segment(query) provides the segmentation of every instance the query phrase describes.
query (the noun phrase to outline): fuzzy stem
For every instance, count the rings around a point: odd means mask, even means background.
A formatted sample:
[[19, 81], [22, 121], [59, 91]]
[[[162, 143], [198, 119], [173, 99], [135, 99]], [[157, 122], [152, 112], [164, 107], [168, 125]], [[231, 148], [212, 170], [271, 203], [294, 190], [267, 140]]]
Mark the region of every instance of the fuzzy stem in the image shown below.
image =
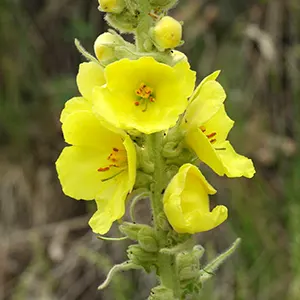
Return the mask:
[[149, 2], [149, 0], [137, 0], [138, 6], [139, 6], [140, 16], [139, 24], [138, 25], [135, 33], [136, 45], [137, 51], [141, 52], [145, 51], [144, 43], [148, 35], [148, 32], [151, 26], [152, 21], [150, 16], [149, 15], [149, 14], [151, 10], [151, 6]]
[[[162, 197], [163, 192], [168, 182], [166, 178], [166, 174], [164, 161], [162, 156], [163, 142], [164, 137], [162, 132], [158, 132], [148, 136], [148, 145], [151, 155], [152, 160], [154, 164], [153, 183], [151, 186], [151, 202], [153, 217], [154, 226], [157, 234], [160, 249], [167, 247], [167, 236], [168, 232], [161, 228], [159, 219], [162, 214], [164, 214], [163, 206]], [[180, 299], [180, 291], [175, 262], [175, 258], [165, 253], [161, 252], [158, 257], [159, 278], [160, 278], [161, 285], [173, 291], [175, 299]]]

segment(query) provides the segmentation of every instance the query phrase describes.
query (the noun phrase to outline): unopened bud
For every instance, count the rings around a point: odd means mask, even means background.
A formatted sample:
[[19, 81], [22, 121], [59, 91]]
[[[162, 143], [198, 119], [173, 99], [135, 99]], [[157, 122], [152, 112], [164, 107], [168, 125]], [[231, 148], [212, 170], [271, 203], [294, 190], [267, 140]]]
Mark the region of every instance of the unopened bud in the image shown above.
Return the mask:
[[99, 10], [100, 10], [104, 12], [112, 13], [116, 13], [117, 14], [122, 12], [125, 7], [125, 1], [123, 0], [98, 0], [99, 4]]
[[106, 32], [100, 35], [99, 35], [94, 44], [94, 51], [96, 56], [100, 62], [111, 61], [115, 60], [116, 59], [115, 55], [114, 51], [115, 52], [114, 48], [119, 45], [120, 39], [119, 41], [118, 37], [108, 32]]
[[157, 45], [160, 50], [171, 49], [169, 48], [174, 48], [180, 45], [182, 36], [182, 25], [178, 21], [171, 17], [167, 16], [165, 16], [156, 24], [154, 28], [150, 29], [150, 33], [153, 39], [155, 44]]
[[176, 256], [176, 264], [178, 272], [179, 278], [182, 281], [184, 281], [192, 279], [198, 276], [199, 271], [200, 269], [200, 265], [197, 250], [194, 250], [190, 252], [184, 251], [180, 253]]
[[138, 241], [138, 235], [139, 231], [146, 227], [148, 227], [147, 225], [139, 224], [135, 224], [128, 222], [124, 222], [119, 226], [119, 230], [124, 234], [130, 238], [130, 239]]
[[149, 252], [157, 252], [159, 248], [158, 246], [158, 242], [157, 242], [155, 233], [153, 229], [149, 226], [145, 227], [141, 229], [140, 230], [138, 233], [138, 242], [142, 249]]
[[143, 249], [138, 245], [130, 245], [127, 250], [127, 255], [130, 261], [134, 264], [141, 266], [145, 269], [146, 272], [151, 272], [151, 266], [155, 265], [157, 262], [157, 255], [153, 253], [149, 252], [148, 252]]
[[172, 56], [174, 64], [175, 65], [179, 62], [183, 61], [188, 62], [188, 60], [187, 56], [183, 53], [177, 50], [173, 50], [172, 52]]
[[149, 186], [152, 181], [152, 176], [143, 172], [138, 170], [137, 173], [136, 180], [134, 188], [135, 189], [149, 187]]

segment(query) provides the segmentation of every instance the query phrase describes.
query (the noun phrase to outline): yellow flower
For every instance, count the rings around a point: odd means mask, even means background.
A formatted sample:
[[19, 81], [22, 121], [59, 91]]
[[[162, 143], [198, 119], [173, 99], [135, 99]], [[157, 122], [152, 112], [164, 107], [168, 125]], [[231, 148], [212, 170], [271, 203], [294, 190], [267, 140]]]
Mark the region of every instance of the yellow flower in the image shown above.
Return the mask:
[[185, 109], [188, 103], [187, 99], [191, 94], [194, 87], [195, 77], [195, 72], [191, 71], [187, 62], [183, 61], [177, 64], [173, 67], [160, 63], [149, 57], [145, 57], [135, 60], [123, 59], [109, 65], [105, 68], [105, 76], [107, 84], [102, 87], [95, 87], [93, 95], [94, 111], [109, 122], [119, 128], [128, 129], [135, 129], [147, 134], [164, 130], [174, 126], [179, 116]]
[[182, 25], [178, 21], [173, 18], [169, 16], [164, 16], [155, 26], [152, 31], [153, 38], [158, 47], [162, 49], [168, 49], [177, 47], [180, 44], [182, 36]]
[[190, 99], [191, 103], [188, 107], [181, 126], [186, 130], [186, 144], [197, 154], [198, 158], [213, 169], [217, 174], [221, 176], [225, 174], [229, 177], [237, 177], [244, 176], [250, 178], [255, 174], [255, 170], [251, 160], [235, 152], [229, 141], [226, 140], [229, 132], [233, 126], [234, 122], [230, 119], [226, 113], [223, 103], [226, 97], [225, 92], [220, 84], [215, 80], [220, 72], [215, 72], [203, 80]]
[[226, 206], [216, 206], [210, 213], [209, 202], [209, 195], [215, 194], [216, 190], [208, 183], [202, 173], [194, 165], [188, 164], [184, 164], [179, 170], [177, 174], [173, 177], [166, 190], [163, 200], [165, 213], [170, 223], [176, 232], [181, 233], [188, 233], [192, 234], [210, 230], [216, 227], [222, 223], [227, 219], [228, 213]]
[[112, 222], [120, 218], [124, 215], [125, 207], [125, 200], [127, 195], [132, 189], [135, 182], [136, 168], [136, 158], [135, 147], [129, 136], [122, 131], [115, 129], [98, 119], [91, 110], [91, 104], [83, 98], [72, 98], [66, 105], [61, 117], [63, 134], [66, 142], [72, 145], [64, 148], [56, 163], [57, 172], [64, 192], [65, 194], [78, 200], [91, 200], [96, 199], [98, 210], [89, 222], [94, 232], [104, 234], [110, 229]]

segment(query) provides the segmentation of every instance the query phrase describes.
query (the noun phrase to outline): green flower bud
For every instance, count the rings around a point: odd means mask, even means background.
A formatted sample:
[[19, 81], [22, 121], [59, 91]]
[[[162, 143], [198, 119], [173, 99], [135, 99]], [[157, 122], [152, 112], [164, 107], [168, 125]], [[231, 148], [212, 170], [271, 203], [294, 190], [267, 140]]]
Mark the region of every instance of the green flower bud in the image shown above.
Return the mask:
[[150, 295], [148, 298], [148, 300], [174, 300], [175, 298], [172, 290], [169, 289], [163, 286], [157, 286], [151, 290]]
[[193, 279], [197, 277], [200, 269], [199, 256], [197, 252], [199, 250], [194, 250], [190, 252], [184, 251], [180, 253], [176, 256], [176, 264], [180, 281], [185, 281]]
[[99, 10], [106, 12], [118, 14], [122, 12], [125, 7], [125, 1], [123, 0], [98, 0], [99, 4]]
[[133, 264], [141, 266], [145, 269], [146, 272], [151, 272], [151, 267], [157, 263], [157, 255], [153, 253], [145, 251], [138, 245], [130, 245], [127, 250], [127, 255], [129, 259]]
[[152, 37], [155, 44], [158, 48], [158, 49], [163, 51], [163, 50], [167, 49], [174, 48], [180, 45], [182, 36], [182, 26], [178, 21], [173, 18], [169, 16], [164, 16], [155, 26], [155, 27], [150, 29], [150, 36]]
[[132, 240], [138, 240], [138, 235], [139, 231], [145, 228], [149, 227], [149, 226], [141, 224], [135, 224], [128, 222], [124, 222], [119, 226], [119, 230], [124, 234], [130, 238]]
[[140, 16], [131, 14], [128, 10], [123, 10], [122, 14], [118, 14], [108, 13], [105, 18], [108, 23], [113, 27], [118, 29], [121, 33], [133, 33], [137, 27], [138, 25], [139, 17]]
[[146, 226], [139, 230], [138, 235], [138, 242], [142, 249], [148, 252], [157, 252], [159, 249], [158, 244], [154, 230], [149, 226]]
[[152, 181], [152, 176], [141, 171], [137, 171], [136, 180], [135, 184], [134, 189], [142, 188], [146, 188], [150, 186], [150, 184]]

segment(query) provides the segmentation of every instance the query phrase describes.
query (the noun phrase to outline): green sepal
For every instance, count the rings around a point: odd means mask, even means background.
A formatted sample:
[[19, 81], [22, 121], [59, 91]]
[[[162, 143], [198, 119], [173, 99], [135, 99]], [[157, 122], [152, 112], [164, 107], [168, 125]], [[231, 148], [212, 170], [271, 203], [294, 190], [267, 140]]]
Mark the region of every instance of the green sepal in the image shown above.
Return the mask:
[[159, 249], [159, 247], [156, 235], [154, 230], [150, 226], [146, 226], [139, 230], [138, 235], [138, 242], [142, 249], [148, 252], [157, 252]]

